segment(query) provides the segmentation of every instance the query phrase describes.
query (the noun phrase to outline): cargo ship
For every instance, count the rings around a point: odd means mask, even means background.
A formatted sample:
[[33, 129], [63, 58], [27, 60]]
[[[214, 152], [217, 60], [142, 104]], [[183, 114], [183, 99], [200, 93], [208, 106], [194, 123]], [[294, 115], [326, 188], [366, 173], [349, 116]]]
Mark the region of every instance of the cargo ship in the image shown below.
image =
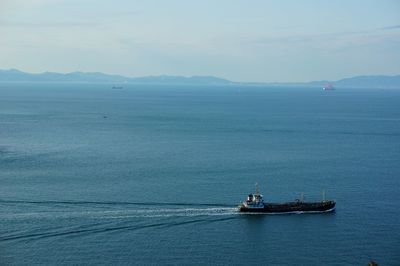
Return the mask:
[[303, 199], [303, 195], [301, 198], [294, 201], [281, 203], [268, 203], [264, 202], [263, 197], [259, 192], [258, 184], [256, 184], [256, 189], [255, 193], [249, 194], [246, 200], [239, 204], [238, 208], [240, 212], [251, 213], [314, 213], [331, 212], [335, 210], [336, 201], [330, 200], [325, 200], [325, 193], [323, 193], [323, 197], [322, 201], [316, 202], [305, 202]]

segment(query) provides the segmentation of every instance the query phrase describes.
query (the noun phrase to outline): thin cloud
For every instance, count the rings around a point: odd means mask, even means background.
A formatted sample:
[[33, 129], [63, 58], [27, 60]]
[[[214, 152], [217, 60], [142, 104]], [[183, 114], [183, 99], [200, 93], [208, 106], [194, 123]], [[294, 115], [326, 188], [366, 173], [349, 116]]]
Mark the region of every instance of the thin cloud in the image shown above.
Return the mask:
[[391, 25], [393, 26], [389, 26], [381, 28], [379, 29], [383, 30], [389, 30], [400, 29], [400, 25]]
[[38, 23], [26, 22], [2, 22], [1, 21], [0, 26], [17, 27], [41, 27], [46, 28], [46, 27], [50, 28], [69, 27], [88, 27], [97, 26], [98, 24], [99, 23], [89, 22], [42, 22]]
[[125, 11], [117, 11], [109, 13], [107, 14], [114, 17], [115, 16], [128, 16], [126, 17], [139, 16], [140, 14], [140, 12], [132, 10], [129, 10]]
[[313, 42], [321, 40], [329, 40], [339, 38], [356, 36], [367, 33], [369, 33], [365, 31], [345, 31], [341, 32], [326, 33], [312, 34], [273, 34], [270, 36], [266, 36], [251, 40], [248, 40], [247, 43], [258, 44], [281, 43], [294, 43], [292, 44]]

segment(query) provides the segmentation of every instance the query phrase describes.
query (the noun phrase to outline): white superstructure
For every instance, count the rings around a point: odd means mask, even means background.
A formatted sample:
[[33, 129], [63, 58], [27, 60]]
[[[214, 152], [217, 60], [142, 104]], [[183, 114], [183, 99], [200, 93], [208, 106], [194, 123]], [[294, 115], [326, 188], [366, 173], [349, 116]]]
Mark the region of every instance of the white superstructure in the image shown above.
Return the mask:
[[246, 200], [242, 202], [242, 206], [249, 209], [260, 209], [264, 208], [264, 202], [263, 197], [259, 192], [258, 184], [256, 182], [256, 192], [253, 194], [249, 194]]

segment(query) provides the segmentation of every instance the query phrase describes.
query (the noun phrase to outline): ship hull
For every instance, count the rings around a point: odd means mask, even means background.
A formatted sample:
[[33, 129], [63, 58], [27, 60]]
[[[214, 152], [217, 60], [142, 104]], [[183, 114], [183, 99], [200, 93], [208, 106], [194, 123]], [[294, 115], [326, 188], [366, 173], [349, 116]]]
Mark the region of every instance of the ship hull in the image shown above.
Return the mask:
[[240, 212], [253, 213], [312, 213], [329, 212], [334, 211], [336, 202], [332, 201], [314, 202], [307, 203], [298, 201], [299, 202], [275, 203], [264, 203], [264, 208], [254, 208], [248, 207], [242, 204], [238, 207]]

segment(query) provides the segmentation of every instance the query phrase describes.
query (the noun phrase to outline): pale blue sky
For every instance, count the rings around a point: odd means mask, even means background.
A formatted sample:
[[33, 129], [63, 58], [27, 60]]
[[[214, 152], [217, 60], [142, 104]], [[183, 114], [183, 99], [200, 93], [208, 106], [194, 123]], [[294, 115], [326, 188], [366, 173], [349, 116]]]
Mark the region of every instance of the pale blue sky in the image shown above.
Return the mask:
[[53, 71], [57, 72], [94, 71], [131, 76], [158, 75], [213, 75], [236, 81], [288, 81], [333, 80], [361, 74], [400, 74], [400, 1], [370, 0], [322, 1], [200, 0], [142, 0], [111, 1], [93, 0], [0, 0], [0, 69], [16, 68], [24, 71], [35, 72]]

